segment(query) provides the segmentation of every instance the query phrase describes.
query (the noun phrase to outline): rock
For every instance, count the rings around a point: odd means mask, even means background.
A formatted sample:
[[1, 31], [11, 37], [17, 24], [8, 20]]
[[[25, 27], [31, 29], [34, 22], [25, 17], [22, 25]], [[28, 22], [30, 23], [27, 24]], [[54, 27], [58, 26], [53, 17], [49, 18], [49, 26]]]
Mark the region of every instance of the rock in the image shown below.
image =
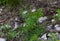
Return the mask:
[[1, 14], [1, 10], [0, 12]]
[[53, 3], [53, 4], [57, 4], [59, 2], [56, 1], [54, 2]]
[[51, 36], [50, 32], [48, 35], [49, 36]]
[[46, 34], [46, 32], [43, 36], [42, 34], [41, 40], [42, 39], [46, 40], [47, 39]]
[[14, 24], [14, 28], [15, 30], [18, 26], [18, 18], [16, 16]]
[[46, 15], [45, 17], [40, 17], [38, 20], [39, 23], [41, 23], [47, 19]]
[[14, 28], [15, 30], [18, 26], [18, 23], [16, 22], [14, 22]]
[[48, 39], [51, 35], [49, 32], [48, 34], [46, 33], [43, 35], [42, 36], [40, 39], [48, 40], [47, 39], [47, 35], [48, 37]]
[[15, 20], [17, 21], [18, 19], [16, 16]]
[[6, 41], [6, 39], [4, 38], [0, 38], [0, 41]]
[[52, 19], [51, 22], [55, 22], [55, 19]]
[[51, 30], [52, 29], [52, 25], [48, 25], [47, 28], [47, 30]]
[[59, 25], [57, 24], [53, 27], [59, 27]]
[[58, 31], [60, 31], [60, 27], [57, 23], [55, 26], [55, 30]]
[[60, 27], [56, 27], [55, 30], [60, 31]]
[[32, 12], [35, 12], [36, 11], [35, 7], [33, 10], [32, 8]]
[[2, 9], [1, 7], [0, 11], [4, 10]]
[[38, 38], [38, 39], [42, 39], [47, 40], [46, 33], [43, 35], [41, 35], [43, 36]]

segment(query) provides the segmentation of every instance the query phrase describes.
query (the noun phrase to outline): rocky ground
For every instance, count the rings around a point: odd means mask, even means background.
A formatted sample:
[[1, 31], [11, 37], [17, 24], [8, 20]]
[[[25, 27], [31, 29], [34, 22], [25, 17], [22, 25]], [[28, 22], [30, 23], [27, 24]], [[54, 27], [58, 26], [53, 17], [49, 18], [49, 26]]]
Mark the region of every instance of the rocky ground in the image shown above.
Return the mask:
[[[58, 15], [60, 15], [58, 14], [58, 11], [55, 10], [60, 9], [60, 5], [59, 5], [60, 4], [60, 1], [49, 2], [49, 1], [48, 2], [42, 1], [40, 2], [40, 1], [37, 1], [35, 2], [36, 5], [35, 5], [36, 7], [35, 7], [31, 10], [32, 13], [36, 12], [37, 9], [42, 8], [42, 13], [43, 13], [43, 16], [42, 17], [38, 18], [38, 21], [37, 21], [38, 23], [37, 24], [38, 24], [36, 27], [38, 27], [38, 25], [40, 25], [45, 23], [44, 27], [47, 27], [45, 28], [46, 30], [45, 34], [38, 38], [40, 40], [40, 39], [44, 39], [44, 41], [49, 41], [50, 40], [51, 41], [50, 39], [52, 39], [54, 36], [57, 36], [55, 38], [58, 37], [58, 39], [60, 39], [60, 20], [54, 18], [57, 18]], [[13, 33], [13, 35], [10, 36], [13, 36], [14, 35], [14, 33], [16, 34], [16, 32], [12, 32], [15, 31], [15, 28], [19, 35], [20, 34], [20, 31], [19, 30], [17, 30], [17, 28], [18, 26], [21, 25], [25, 27], [26, 26], [26, 22], [24, 18], [23, 19], [20, 12], [20, 8], [18, 7], [14, 9], [13, 9], [9, 7], [5, 7], [5, 6], [0, 6], [0, 29], [2, 29], [2, 30], [0, 30], [1, 31], [4, 33], [0, 35], [1, 38], [0, 38], [0, 41], [6, 41], [4, 38], [6, 38], [7, 35], [10, 35], [11, 33]], [[22, 39], [23, 38], [23, 34], [25, 34], [25, 33], [23, 33], [23, 31], [22, 31], [22, 35], [18, 36], [18, 38], [16, 38], [16, 40], [14, 40], [15, 39], [15, 36], [14, 39], [13, 38], [8, 40], [7, 41], [25, 41]], [[31, 16], [31, 19], [34, 19], [34, 18], [32, 18], [32, 15], [29, 15], [27, 14], [28, 13], [28, 10], [25, 10], [23, 13], [23, 14], [25, 14], [26, 16], [25, 16], [30, 22], [29, 17]], [[6, 29], [2, 29], [4, 24], [5, 25], [5, 27], [9, 27], [9, 29], [12, 29], [13, 31], [10, 32], [10, 31], [9, 31], [8, 30], [6, 31]], [[38, 2], [39, 4], [37, 5], [36, 2]], [[52, 35], [51, 33], [53, 33]], [[54, 39], [52, 40], [53, 41]], [[37, 16], [37, 17], [39, 17]], [[35, 17], [35, 16], [34, 16]], [[34, 21], [33, 21], [34, 22]], [[31, 25], [31, 24], [30, 25]], [[33, 25], [33, 24], [32, 24]], [[18, 28], [19, 29], [19, 28]], [[29, 28], [28, 28], [29, 29]], [[9, 33], [8, 33], [9, 32]], [[56, 34], [57, 33], [57, 34]], [[56, 35], [55, 34], [56, 34]], [[52, 36], [53, 35], [53, 36]]]

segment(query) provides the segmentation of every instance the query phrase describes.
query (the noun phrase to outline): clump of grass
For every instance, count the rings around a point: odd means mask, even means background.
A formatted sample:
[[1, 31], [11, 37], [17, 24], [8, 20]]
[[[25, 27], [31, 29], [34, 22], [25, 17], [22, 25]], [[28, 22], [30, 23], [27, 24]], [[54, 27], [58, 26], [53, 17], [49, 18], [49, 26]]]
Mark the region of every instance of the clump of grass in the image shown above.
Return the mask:
[[29, 13], [25, 14], [21, 13], [24, 11], [22, 9], [21, 12], [20, 12], [22, 16], [25, 20], [26, 25], [23, 29], [24, 37], [25, 41], [38, 41], [38, 37], [43, 35], [45, 31], [45, 26], [44, 28], [43, 23], [41, 26], [37, 25], [38, 23], [38, 18], [42, 17], [43, 16], [44, 16], [42, 12], [42, 8], [39, 9], [35, 12], [31, 12], [31, 10], [27, 12]]

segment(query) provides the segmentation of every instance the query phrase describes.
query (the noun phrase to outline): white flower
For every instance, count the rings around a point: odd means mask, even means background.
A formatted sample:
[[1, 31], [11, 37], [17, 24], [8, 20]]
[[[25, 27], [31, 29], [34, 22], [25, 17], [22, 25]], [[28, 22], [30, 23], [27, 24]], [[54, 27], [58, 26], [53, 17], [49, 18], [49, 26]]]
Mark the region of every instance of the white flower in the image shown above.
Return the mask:
[[33, 10], [32, 8], [32, 12], [35, 12], [36, 11], [35, 7]]
[[25, 14], [29, 11], [24, 11], [23, 14]]
[[4, 38], [0, 38], [0, 41], [6, 41], [6, 39]]

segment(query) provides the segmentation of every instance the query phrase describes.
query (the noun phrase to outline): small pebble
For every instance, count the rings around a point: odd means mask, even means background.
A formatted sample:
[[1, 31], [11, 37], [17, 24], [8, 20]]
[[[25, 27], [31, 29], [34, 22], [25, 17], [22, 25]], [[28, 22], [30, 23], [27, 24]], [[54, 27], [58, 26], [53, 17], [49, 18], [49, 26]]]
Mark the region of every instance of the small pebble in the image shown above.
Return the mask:
[[49, 36], [51, 36], [50, 32], [48, 35]]
[[46, 15], [45, 17], [40, 17], [38, 20], [39, 23], [41, 23], [47, 19]]
[[15, 19], [16, 20], [18, 20], [17, 16]]
[[3, 9], [0, 9], [1, 12]]
[[46, 40], [47, 39], [46, 34], [46, 32], [43, 36], [42, 34], [41, 40], [42, 39]]
[[[47, 39], [46, 35], [48, 33], [43, 34], [45, 35], [42, 35], [41, 39], [47, 40]], [[50, 38], [51, 34], [49, 32], [48, 35], [47, 36], [49, 36]]]
[[55, 22], [55, 19], [52, 19], [51, 22]]
[[39, 23], [42, 23], [44, 21], [39, 21]]
[[18, 19], [16, 16], [14, 24], [14, 28], [15, 30], [18, 26], [18, 23], [16, 22]]
[[55, 30], [60, 31], [60, 27], [56, 27]]
[[10, 21], [13, 21], [13, 18], [11, 18]]
[[14, 22], [14, 28], [15, 30], [18, 26], [18, 23], [16, 22]]
[[59, 25], [57, 24], [53, 27], [59, 27]]
[[33, 10], [32, 8], [32, 12], [35, 12], [36, 11], [35, 7]]
[[56, 1], [52, 4], [56, 4], [58, 2]]
[[54, 27], [55, 27], [55, 30], [60, 31], [60, 27], [57, 23]]
[[47, 30], [51, 30], [52, 29], [52, 25], [48, 25], [50, 26], [47, 26]]

